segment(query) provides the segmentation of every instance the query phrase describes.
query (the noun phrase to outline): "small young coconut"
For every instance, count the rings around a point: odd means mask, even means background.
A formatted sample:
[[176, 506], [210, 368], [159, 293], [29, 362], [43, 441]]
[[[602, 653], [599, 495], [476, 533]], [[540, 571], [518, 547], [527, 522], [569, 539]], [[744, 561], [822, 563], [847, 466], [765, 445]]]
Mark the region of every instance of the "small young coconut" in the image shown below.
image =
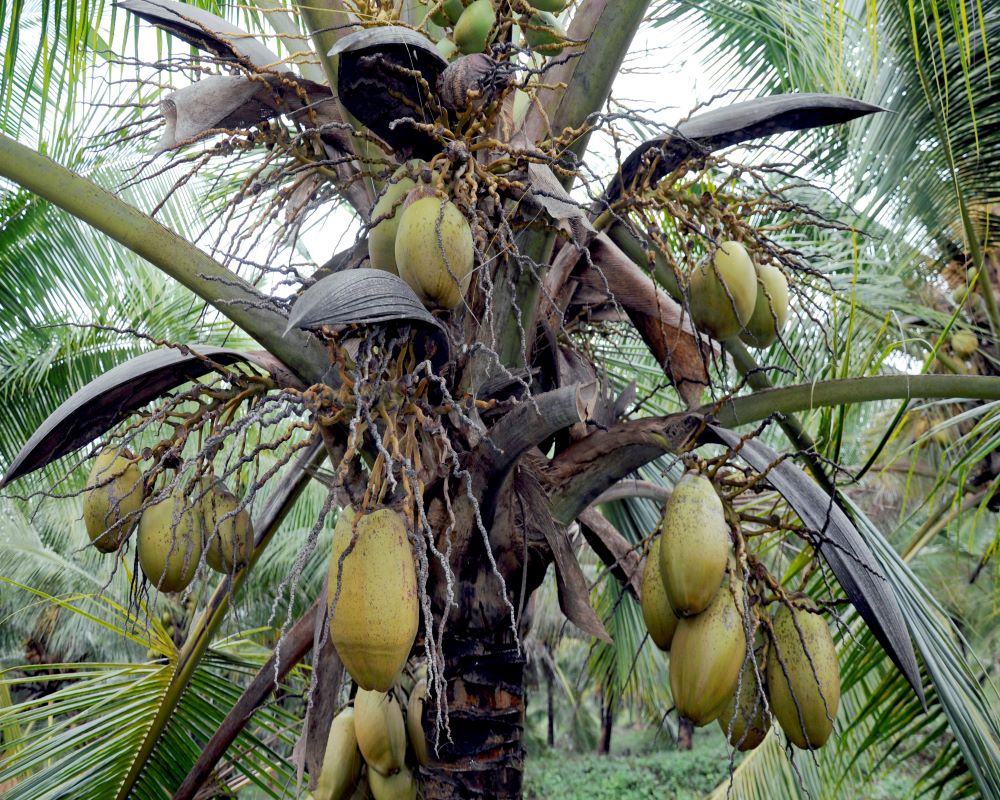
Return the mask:
[[454, 29], [454, 40], [460, 51], [467, 54], [483, 52], [490, 41], [496, 22], [496, 14], [491, 0], [474, 0], [462, 13]]
[[202, 499], [205, 529], [206, 551], [206, 561], [213, 570], [227, 575], [248, 564], [253, 547], [254, 533], [249, 514], [245, 508], [238, 510], [239, 500], [221, 481], [215, 483], [210, 491]]
[[191, 506], [178, 486], [164, 499], [146, 508], [140, 519], [138, 533], [138, 557], [141, 569], [148, 580], [161, 592], [179, 592], [189, 585], [195, 574], [202, 552], [202, 522], [200, 506]]
[[108, 448], [99, 454], [88, 477], [84, 494], [83, 515], [89, 537], [99, 551], [107, 553], [117, 550], [136, 521], [135, 515], [143, 503], [143, 488], [141, 471], [133, 461], [133, 455], [127, 450], [117, 450]]
[[958, 356], [964, 358], [970, 357], [978, 351], [979, 343], [978, 339], [972, 331], [966, 330], [961, 330], [954, 333], [950, 336], [950, 345], [953, 352]]
[[547, 11], [541, 11], [529, 18], [526, 23], [521, 26], [525, 40], [531, 48], [547, 56], [557, 56], [562, 52], [567, 34], [553, 14]]
[[474, 263], [474, 244], [471, 226], [454, 203], [442, 200], [435, 196], [422, 195], [419, 188], [408, 197], [400, 219], [395, 245], [395, 255], [400, 277], [409, 284], [426, 305], [451, 309], [461, 304], [469, 284]]
[[456, 44], [449, 38], [444, 37], [435, 43], [435, 48], [442, 57], [446, 60], [451, 61], [453, 57], [459, 52]]
[[720, 341], [738, 334], [753, 314], [758, 292], [756, 273], [752, 260], [743, 245], [734, 241], [722, 242], [711, 261], [703, 263], [692, 272], [690, 287], [690, 309], [695, 325]]
[[781, 270], [772, 265], [761, 265], [757, 271], [757, 296], [753, 312], [744, 329], [740, 334], [740, 339], [745, 343], [756, 348], [767, 348], [777, 339], [787, 320], [789, 304], [789, 289], [787, 280]]
[[[458, 21], [464, 10], [464, 3], [460, 0], [444, 0], [443, 6], [437, 11], [431, 14], [431, 21], [442, 27], [453, 25]], [[436, 0], [429, 0], [430, 5], [436, 3]]]

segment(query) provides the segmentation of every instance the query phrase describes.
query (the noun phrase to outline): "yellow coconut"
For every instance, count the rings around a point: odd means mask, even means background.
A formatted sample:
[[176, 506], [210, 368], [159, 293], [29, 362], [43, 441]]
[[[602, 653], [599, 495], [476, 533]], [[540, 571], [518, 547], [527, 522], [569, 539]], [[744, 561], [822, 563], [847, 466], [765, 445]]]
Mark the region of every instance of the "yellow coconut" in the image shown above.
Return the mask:
[[416, 159], [397, 169], [388, 182], [383, 193], [372, 208], [371, 220], [374, 226], [370, 231], [368, 237], [368, 248], [371, 267], [398, 274], [395, 255], [395, 241], [404, 200], [409, 192], [416, 186], [416, 182], [411, 176], [417, 174], [423, 163]]
[[369, 772], [369, 786], [372, 797], [376, 800], [416, 800], [417, 794], [417, 783], [411, 771], [404, 766], [393, 775], [385, 776], [375, 771]]
[[409, 203], [402, 212], [395, 243], [395, 256], [400, 277], [410, 285], [426, 305], [452, 309], [461, 303], [469, 284], [474, 263], [474, 247], [471, 226], [456, 206], [451, 201], [443, 201], [433, 196], [424, 196]]
[[411, 691], [408, 699], [406, 717], [406, 725], [410, 743], [417, 762], [422, 766], [427, 766], [430, 762], [428, 746], [422, 724], [423, 711], [428, 697], [428, 692], [426, 679], [421, 679], [416, 683]]
[[192, 506], [178, 487], [164, 499], [146, 508], [141, 515], [138, 532], [138, 557], [141, 569], [149, 581], [162, 592], [179, 592], [189, 585], [194, 576], [201, 556], [203, 544], [203, 523], [200, 506]]
[[767, 681], [774, 715], [792, 743], [802, 749], [818, 749], [829, 739], [839, 706], [840, 692], [840, 678], [837, 654], [829, 628], [822, 615], [801, 609], [792, 610], [783, 605], [774, 617], [773, 636], [767, 662]]
[[708, 724], [719, 715], [727, 699], [735, 691], [746, 648], [746, 637], [741, 614], [732, 591], [727, 583], [716, 595], [711, 605], [699, 615], [680, 620], [672, 643], [669, 670], [670, 686], [678, 713], [698, 726]]
[[358, 746], [370, 770], [386, 775], [393, 774], [404, 765], [407, 737], [402, 710], [397, 700], [389, 693], [359, 689], [355, 698], [355, 714], [354, 723]]
[[[751, 665], [747, 664], [739, 679], [738, 691], [731, 694], [723, 705], [717, 719], [720, 727], [732, 746], [743, 752], [754, 749], [762, 743], [771, 726], [771, 717], [765, 706], [764, 698], [761, 693], [757, 675]], [[764, 670], [760, 669], [759, 679], [761, 683], [765, 683]]]
[[118, 549], [137, 520], [136, 512], [140, 509], [143, 501], [142, 472], [132, 460], [133, 456], [128, 450], [106, 449], [98, 455], [87, 480], [83, 504], [83, 515], [88, 534], [95, 547], [102, 552], [112, 552]]
[[787, 281], [780, 269], [771, 265], [763, 265], [758, 268], [757, 275], [758, 282], [757, 297], [753, 312], [740, 336], [743, 342], [756, 348], [768, 347], [777, 339], [787, 320], [789, 305], [789, 289]]
[[541, 11], [530, 17], [522, 27], [524, 38], [529, 47], [547, 56], [555, 56], [560, 54], [564, 48], [564, 43], [567, 34], [553, 14], [546, 11]]
[[254, 535], [251, 519], [245, 507], [237, 511], [240, 500], [218, 481], [202, 499], [202, 509], [205, 521], [206, 553], [206, 561], [213, 570], [226, 574], [232, 573], [237, 567], [241, 568], [248, 563], [253, 549]]
[[336, 525], [329, 568], [328, 600], [333, 605], [330, 626], [331, 639], [346, 668], [361, 688], [385, 691], [390, 688], [407, 660], [418, 628], [419, 605], [415, 567], [404, 521], [400, 515], [389, 509], [382, 509], [355, 519], [352, 511], [345, 509]]
[[661, 537], [656, 535], [651, 544], [646, 559], [641, 582], [640, 604], [645, 624], [652, 640], [662, 650], [669, 651], [678, 620], [667, 599], [661, 573], [659, 555]]
[[692, 318], [698, 328], [709, 333], [719, 341], [737, 335], [753, 314], [757, 297], [756, 272], [750, 256], [742, 244], [732, 241], [722, 243], [711, 261], [706, 261], [694, 270], [691, 276], [689, 301]]
[[339, 713], [332, 722], [329, 733], [321, 770], [313, 800], [345, 800], [352, 795], [360, 779], [362, 767], [362, 761], [355, 732], [355, 710], [349, 706]]
[[491, 35], [496, 24], [496, 14], [491, 0], [474, 0], [463, 11], [454, 28], [454, 40], [460, 51], [466, 54], [483, 52], [491, 39]]
[[711, 483], [706, 477], [689, 472], [679, 481], [666, 505], [662, 522], [659, 558], [661, 576], [667, 599], [676, 615], [683, 617], [697, 614], [707, 608], [717, 593], [726, 567], [730, 550], [730, 535], [722, 504]]

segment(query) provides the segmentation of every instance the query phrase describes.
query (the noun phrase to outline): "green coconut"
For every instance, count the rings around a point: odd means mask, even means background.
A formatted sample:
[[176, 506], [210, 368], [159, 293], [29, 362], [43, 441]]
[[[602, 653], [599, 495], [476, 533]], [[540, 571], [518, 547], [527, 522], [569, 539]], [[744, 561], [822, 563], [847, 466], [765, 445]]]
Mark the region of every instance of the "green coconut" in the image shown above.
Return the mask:
[[396, 237], [395, 254], [400, 277], [410, 285], [425, 304], [432, 307], [453, 308], [461, 303], [469, 284], [474, 263], [474, 244], [471, 226], [454, 203], [431, 196], [423, 196], [413, 200], [409, 199], [402, 213]]
[[540, 11], [529, 18], [525, 24], [521, 26], [525, 40], [531, 49], [538, 51], [547, 56], [557, 56], [562, 52], [567, 34], [553, 14], [546, 11]]
[[818, 749], [829, 739], [838, 710], [840, 695], [840, 676], [836, 649], [828, 626], [822, 615], [802, 609], [793, 610], [783, 605], [776, 614], [772, 626], [773, 635], [767, 663], [767, 683], [774, 715], [791, 742], [801, 749]]
[[491, 35], [496, 24], [496, 15], [491, 0], [474, 0], [463, 11], [454, 28], [454, 40], [460, 51], [466, 54], [483, 52], [491, 39]]
[[692, 272], [690, 284], [690, 310], [695, 325], [720, 341], [737, 335], [750, 319], [756, 304], [758, 287], [754, 266], [748, 253], [741, 243], [730, 241], [721, 244], [713, 259], [703, 263]]
[[98, 454], [87, 480], [83, 503], [83, 517], [88, 534], [95, 547], [102, 552], [113, 552], [118, 549], [137, 520], [136, 514], [143, 504], [143, 493], [142, 473], [128, 450], [107, 449]]
[[423, 162], [414, 159], [395, 171], [373, 208], [371, 218], [373, 225], [368, 236], [368, 248], [371, 267], [398, 274], [395, 253], [395, 242], [404, 200], [408, 194], [416, 185], [416, 181], [411, 176], [418, 173]]
[[202, 553], [203, 541], [203, 528], [202, 509], [200, 505], [192, 506], [178, 487], [162, 500], [146, 508], [140, 519], [138, 531], [138, 557], [140, 566], [147, 579], [162, 592], [179, 592], [189, 585], [195, 574]]
[[698, 614], [708, 607], [717, 593], [727, 566], [730, 549], [730, 534], [722, 503], [708, 478], [696, 473], [686, 473], [676, 485], [666, 505], [662, 522], [658, 561], [666, 597], [675, 614], [682, 617]]
[[436, 24], [442, 27], [453, 25], [457, 22], [464, 10], [464, 3], [460, 0], [445, 0], [443, 7], [431, 15], [431, 20]]
[[435, 43], [435, 48], [442, 57], [449, 61], [458, 51], [457, 45], [450, 38], [443, 38]]
[[528, 0], [530, 6], [538, 11], [559, 13], [563, 11], [567, 4], [566, 0]]
[[767, 348], [777, 339], [787, 320], [789, 307], [789, 289], [787, 280], [781, 270], [771, 265], [762, 265], [757, 269], [758, 290], [753, 312], [739, 338], [745, 343], [756, 348]]

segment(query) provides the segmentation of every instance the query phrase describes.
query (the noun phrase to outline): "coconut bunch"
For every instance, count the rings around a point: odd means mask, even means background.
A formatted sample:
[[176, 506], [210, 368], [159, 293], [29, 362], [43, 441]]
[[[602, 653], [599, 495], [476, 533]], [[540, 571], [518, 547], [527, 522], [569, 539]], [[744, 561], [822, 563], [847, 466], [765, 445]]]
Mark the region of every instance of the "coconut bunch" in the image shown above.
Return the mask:
[[107, 448], [98, 455], [89, 474], [83, 496], [85, 526], [93, 545], [103, 553], [118, 552], [138, 523], [137, 546], [140, 567], [151, 584], [162, 592], [180, 592], [190, 584], [202, 559], [215, 571], [228, 575], [249, 563], [254, 543], [253, 527], [248, 513], [238, 497], [228, 490], [222, 481], [201, 478], [194, 482], [190, 495], [186, 494], [179, 479], [159, 493], [147, 498], [146, 479], [138, 465], [138, 459], [126, 448]]
[[[494, 0], [420, 0], [427, 12], [422, 23], [432, 22], [441, 32], [435, 46], [444, 58], [451, 60], [465, 54], [483, 53], [500, 37], [507, 21], [498, 18]], [[559, 56], [567, 40], [566, 32], [559, 23], [557, 15], [564, 10], [567, 4], [564, 0], [522, 0], [511, 5], [520, 12], [513, 21], [519, 30], [525, 47], [541, 57]]]
[[776, 341], [787, 320], [789, 311], [789, 284], [783, 272], [773, 264], [755, 264], [745, 246], [735, 241], [723, 241], [712, 257], [703, 261], [690, 275], [689, 292], [689, 304], [692, 320], [698, 328], [720, 341], [738, 335], [742, 342], [756, 348], [767, 348]]
[[313, 800], [348, 800], [372, 797], [376, 800], [414, 800], [418, 788], [413, 770], [429, 763], [429, 755], [422, 723], [423, 710], [427, 695], [426, 681], [420, 680], [411, 689], [405, 712], [394, 692], [359, 690], [354, 699], [354, 705], [343, 709], [332, 722]]
[[[819, 748], [830, 738], [839, 703], [840, 680], [836, 649], [828, 625], [808, 596], [783, 593], [777, 612], [770, 617], [759, 602], [746, 602], [751, 595], [743, 570], [733, 544], [742, 552], [742, 537], [733, 536], [726, 508], [710, 479], [692, 471], [679, 481], [666, 505], [659, 533], [650, 544], [641, 581], [641, 610], [650, 637], [660, 649], [670, 652], [669, 679], [677, 713], [699, 727], [717, 721], [733, 746], [744, 752], [758, 746], [771, 728], [773, 715], [792, 743], [805, 750]], [[779, 583], [767, 575], [764, 582], [772, 589]], [[752, 580], [764, 572], [756, 562]]]

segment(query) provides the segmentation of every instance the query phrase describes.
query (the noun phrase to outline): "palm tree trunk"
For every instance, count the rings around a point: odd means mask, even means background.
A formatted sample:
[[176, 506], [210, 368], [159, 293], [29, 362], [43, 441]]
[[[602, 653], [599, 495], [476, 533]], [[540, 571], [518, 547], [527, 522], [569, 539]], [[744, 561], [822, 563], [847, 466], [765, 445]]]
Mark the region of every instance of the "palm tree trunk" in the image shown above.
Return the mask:
[[432, 697], [426, 705], [423, 723], [432, 761], [429, 767], [421, 769], [422, 796], [427, 800], [459, 800], [490, 798], [513, 800], [521, 797], [524, 751], [522, 743], [524, 712], [524, 657], [514, 641], [509, 629], [499, 625], [500, 630], [472, 632], [462, 635], [446, 635], [444, 645], [449, 735], [441, 729], [439, 744], [435, 753], [435, 701]]
[[614, 715], [614, 704], [612, 696], [608, 693], [603, 693], [604, 701], [602, 705], [602, 720], [601, 735], [598, 747], [598, 753], [601, 755], [610, 755]]
[[692, 749], [693, 745], [693, 733], [694, 727], [691, 721], [681, 716], [678, 726], [678, 735], [677, 739], [678, 749], [684, 751], [688, 751]]
[[550, 748], [554, 747], [554, 729], [555, 725], [554, 712], [554, 691], [552, 673], [546, 669], [547, 699], [547, 743]]

